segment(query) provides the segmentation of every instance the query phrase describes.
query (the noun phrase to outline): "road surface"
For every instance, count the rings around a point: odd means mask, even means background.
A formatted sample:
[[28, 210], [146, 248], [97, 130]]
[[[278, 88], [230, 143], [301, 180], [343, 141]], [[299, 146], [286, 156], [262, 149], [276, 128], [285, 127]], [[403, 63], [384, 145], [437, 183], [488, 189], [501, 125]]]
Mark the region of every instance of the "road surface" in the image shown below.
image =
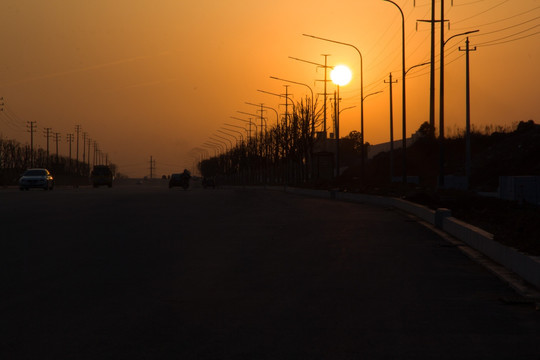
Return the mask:
[[[108, 188], [58, 188], [53, 191], [0, 189], [1, 243], [0, 358], [5, 359], [469, 359], [540, 359], [540, 313], [520, 299], [510, 288], [425, 227], [401, 213], [379, 207], [303, 197], [276, 191], [240, 189], [170, 189], [160, 183]], [[516, 299], [511, 305], [500, 299]]]

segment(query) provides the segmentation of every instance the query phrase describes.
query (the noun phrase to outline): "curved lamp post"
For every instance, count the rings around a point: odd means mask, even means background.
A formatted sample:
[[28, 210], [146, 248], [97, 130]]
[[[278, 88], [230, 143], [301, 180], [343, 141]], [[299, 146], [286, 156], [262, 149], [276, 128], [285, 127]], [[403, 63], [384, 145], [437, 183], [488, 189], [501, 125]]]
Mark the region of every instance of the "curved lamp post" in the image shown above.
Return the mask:
[[[232, 150], [233, 146], [233, 144], [231, 140], [222, 136], [215, 134], [213, 135], [223, 140], [228, 141], [230, 146], [229, 150]], [[216, 138], [215, 140], [217, 140]]]
[[[231, 137], [235, 140], [236, 144], [238, 144], [238, 138], [234, 135], [226, 132], [220, 129], [217, 130], [217, 131], [223, 134]], [[231, 144], [231, 150], [232, 148], [232, 142]]]
[[225, 126], [233, 127], [237, 128], [242, 129], [246, 132], [246, 135], [249, 135], [249, 130], [244, 127], [235, 125], [234, 124], [224, 123]]
[[404, 15], [402, 10], [394, 1], [390, 0], [382, 0], [392, 4], [397, 7], [401, 15], [402, 19], [402, 132], [403, 166], [403, 174], [402, 178], [403, 184], [407, 184], [407, 172], [406, 149], [406, 77], [405, 54], [405, 20]]
[[[247, 123], [250, 125], [249, 132], [249, 138], [251, 138], [251, 125], [255, 126], [255, 135], [257, 134], [258, 130], [256, 123], [252, 122], [250, 117], [249, 120], [247, 120], [240, 118], [232, 116], [230, 116], [230, 118]], [[258, 136], [255, 136], [255, 137], [256, 138]]]
[[[444, 130], [444, 47], [448, 42], [450, 40], [456, 37], [466, 35], [480, 31], [478, 30], [473, 30], [451, 36], [447, 40], [442, 42], [441, 46], [440, 65], [440, 95], [439, 99], [440, 103], [439, 110], [440, 114], [439, 123], [439, 181], [439, 187], [444, 188], [444, 162], [445, 158], [444, 145], [444, 137], [445, 139]], [[441, 39], [443, 36], [442, 31], [441, 33]]]
[[272, 76], [269, 77], [272, 79], [282, 81], [294, 84], [306, 86], [310, 91], [311, 93], [311, 120], [312, 136], [314, 135], [315, 127], [314, 120], [315, 122], [314, 113], [314, 94], [312, 89], [309, 85], [302, 83], [285, 79]]
[[218, 143], [216, 143], [212, 141], [208, 141], [203, 144], [203, 145], [211, 148], [214, 149], [215, 154], [217, 157], [217, 151], [223, 152], [223, 145]]
[[[278, 124], [279, 120], [279, 115], [277, 111], [277, 110], [272, 107], [266, 106], [263, 104], [258, 104], [247, 102], [244, 103], [250, 105], [254, 106], [261, 107], [265, 109], [269, 109], [275, 112], [276, 116], [276, 124]], [[267, 128], [266, 129], [267, 131]]]
[[[262, 111], [260, 115], [258, 114], [253, 114], [241, 111], [237, 111], [238, 113], [250, 116], [252, 116], [256, 118], [260, 118], [261, 123], [260, 124], [261, 137], [263, 135], [262, 133], [263, 129], [267, 128], [267, 122], [265, 118], [263, 116]], [[264, 124], [263, 126], [263, 122], [264, 120]]]
[[[228, 151], [227, 147], [227, 143], [225, 141], [217, 139], [213, 137], [208, 137], [215, 142], [220, 143], [224, 146], [224, 154]], [[221, 137], [217, 135], [215, 135], [216, 137], [229, 141], [229, 142], [231, 145], [232, 148], [232, 142], [228, 139]]]
[[217, 156], [217, 152], [216, 147], [206, 143], [205, 143], [202, 145], [201, 146], [203, 149], [207, 154], [210, 159], [210, 157], [208, 151], [205, 149], [210, 149], [214, 151], [214, 156]]
[[339, 108], [340, 96], [339, 94], [340, 90], [340, 86], [344, 86], [348, 84], [352, 78], [352, 74], [349, 68], [344, 65], [338, 65], [331, 71], [330, 76], [333, 83], [337, 85], [337, 98], [335, 102], [335, 122], [336, 144], [336, 179], [340, 174], [340, 164], [339, 157], [340, 159], [339, 144]]
[[[243, 142], [244, 140], [243, 141], [243, 136], [241, 132], [239, 131], [234, 130], [224, 127], [220, 128], [226, 131], [229, 131], [234, 132], [240, 135], [240, 141]], [[236, 140], [238, 141], [237, 138]], [[227, 125], [226, 123], [225, 125]]]
[[360, 128], [361, 136], [361, 178], [362, 184], [364, 181], [365, 160], [364, 143], [365, 136], [364, 133], [364, 116], [363, 103], [364, 99], [363, 88], [364, 88], [363, 83], [363, 57], [359, 49], [355, 46], [351, 44], [339, 41], [329, 39], [315, 36], [307, 34], [302, 34], [305, 36], [320, 40], [321, 40], [338, 44], [351, 47], [356, 50], [359, 56], [360, 60], [360, 77], [361, 99], [361, 110], [360, 108], [361, 116], [361, 125], [360, 123], [361, 129]]

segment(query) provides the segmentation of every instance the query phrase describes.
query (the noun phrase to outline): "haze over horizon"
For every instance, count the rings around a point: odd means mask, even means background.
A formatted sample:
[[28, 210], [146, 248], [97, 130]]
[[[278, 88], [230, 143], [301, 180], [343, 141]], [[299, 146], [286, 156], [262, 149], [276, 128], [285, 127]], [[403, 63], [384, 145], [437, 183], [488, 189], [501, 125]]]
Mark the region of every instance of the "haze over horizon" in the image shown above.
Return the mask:
[[[341, 108], [354, 107], [343, 112], [341, 119], [341, 136], [360, 129], [360, 92], [359, 55], [349, 47], [313, 39], [301, 34], [309, 34], [353, 44], [361, 50], [363, 59], [364, 95], [382, 91], [364, 101], [365, 141], [374, 144], [389, 141], [389, 85], [384, 82], [390, 74], [400, 82], [393, 86], [395, 139], [401, 139], [401, 17], [396, 6], [381, 0], [327, 2], [318, 0], [283, 1], [207, 0], [188, 2], [169, 0], [95, 0], [91, 2], [76, 0], [6, 0], [0, 13], [2, 54], [0, 62], [0, 93], [4, 104], [0, 119], [0, 137], [29, 143], [26, 122], [35, 121], [38, 127], [35, 139], [36, 146], [45, 148], [43, 129], [49, 127], [62, 134], [61, 153], [67, 155], [66, 133], [75, 133], [75, 126], [80, 125], [118, 167], [118, 171], [131, 177], [148, 176], [150, 155], [156, 162], [156, 176], [192, 168], [194, 160], [188, 153], [202, 144], [239, 111], [256, 113], [257, 108], [246, 103], [261, 103], [284, 112], [283, 100], [256, 90], [283, 93], [285, 83], [269, 78], [273, 76], [307, 84], [317, 93], [323, 92], [323, 70], [307, 63], [293, 60], [291, 56], [318, 63], [324, 62], [323, 54], [329, 54], [328, 65], [346, 64], [354, 72], [351, 83], [341, 88]], [[540, 109], [538, 105], [540, 69], [540, 0], [453, 0], [453, 6], [446, 0], [444, 17], [449, 20], [444, 39], [471, 30], [481, 30], [469, 35], [470, 45], [477, 50], [471, 53], [471, 122], [477, 130], [489, 126], [508, 127], [520, 121], [540, 121]], [[447, 131], [454, 132], [465, 127], [465, 52], [459, 50], [465, 46], [465, 35], [450, 39], [445, 48], [445, 126]], [[395, 0], [405, 14], [407, 68], [430, 61], [430, 25], [416, 20], [430, 19], [431, 0]], [[429, 121], [429, 66], [421, 66], [407, 74], [407, 137], [415, 132], [423, 122]], [[305, 86], [288, 84], [294, 100], [300, 101], [310, 94]], [[439, 26], [436, 28], [436, 94], [439, 90], [438, 60]], [[275, 115], [271, 110], [267, 115], [269, 125], [275, 124]], [[440, 17], [440, 1], [436, 1], [436, 18]], [[435, 123], [438, 124], [438, 94]]]

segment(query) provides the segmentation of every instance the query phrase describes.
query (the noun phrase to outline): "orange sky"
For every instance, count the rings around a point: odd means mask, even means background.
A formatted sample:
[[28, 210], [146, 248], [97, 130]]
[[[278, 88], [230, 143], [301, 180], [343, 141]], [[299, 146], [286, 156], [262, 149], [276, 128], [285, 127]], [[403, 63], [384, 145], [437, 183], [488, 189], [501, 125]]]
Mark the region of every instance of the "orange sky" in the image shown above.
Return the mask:
[[[36, 143], [45, 148], [43, 129], [49, 127], [62, 134], [61, 153], [67, 154], [66, 132], [72, 133], [77, 123], [89, 134], [119, 167], [119, 171], [133, 177], [148, 175], [150, 155], [156, 160], [156, 174], [169, 174], [192, 166], [193, 160], [188, 153], [206, 141], [225, 123], [235, 122], [229, 116], [241, 116], [236, 111], [255, 112], [256, 108], [244, 102], [262, 103], [283, 111], [279, 98], [256, 91], [282, 92], [284, 83], [268, 78], [274, 76], [308, 84], [318, 93], [322, 92], [323, 71], [309, 64], [289, 59], [290, 56], [323, 63], [322, 53], [330, 54], [329, 65], [346, 64], [353, 70], [353, 81], [341, 89], [342, 107], [357, 106], [343, 112], [341, 119], [342, 135], [360, 128], [360, 105], [359, 58], [354, 49], [301, 36], [306, 33], [354, 44], [362, 53], [364, 61], [364, 94], [384, 90], [364, 100], [365, 140], [373, 144], [388, 141], [389, 91], [384, 81], [390, 73], [401, 82], [401, 18], [396, 7], [381, 0], [352, 0], [331, 2], [315, 0], [204, 0], [192, 1], [166, 0], [4, 0], [1, 13], [0, 95], [4, 98], [4, 111], [0, 116], [0, 132], [4, 138], [13, 138], [23, 143], [29, 142], [26, 121], [36, 121], [38, 128]], [[451, 22], [445, 38], [465, 31], [480, 29], [470, 40], [477, 50], [471, 54], [471, 121], [478, 129], [488, 125], [509, 126], [516, 122], [532, 119], [540, 123], [540, 90], [540, 0], [454, 0], [454, 7], [446, 0], [446, 16]], [[445, 127], [450, 132], [465, 128], [465, 56], [456, 49], [464, 46], [465, 37], [457, 37], [446, 44], [445, 69]], [[406, 62], [409, 67], [429, 60], [429, 24], [416, 25], [416, 20], [430, 18], [430, 0], [395, 0], [403, 9], [406, 19]], [[415, 131], [429, 116], [429, 67], [411, 70], [407, 78], [407, 134]], [[394, 86], [395, 137], [401, 137], [401, 86], [400, 82]], [[292, 85], [289, 89], [297, 101], [308, 95], [307, 87]], [[275, 114], [269, 112], [269, 124], [275, 123]], [[437, 0], [437, 17], [441, 14]]]

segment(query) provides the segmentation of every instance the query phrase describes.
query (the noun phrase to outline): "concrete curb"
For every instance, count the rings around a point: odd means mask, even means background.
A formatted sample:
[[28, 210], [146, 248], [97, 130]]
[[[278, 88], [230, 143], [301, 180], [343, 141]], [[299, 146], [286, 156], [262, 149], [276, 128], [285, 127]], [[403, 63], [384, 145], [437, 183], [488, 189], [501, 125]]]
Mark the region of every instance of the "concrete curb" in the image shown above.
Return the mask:
[[395, 208], [412, 214], [458, 239], [472, 248], [478, 251], [497, 263], [512, 271], [540, 290], [540, 257], [527, 255], [515, 249], [496, 242], [493, 235], [479, 228], [452, 217], [449, 209], [439, 209], [435, 211], [423, 206], [401, 199], [373, 195], [345, 193], [334, 190], [318, 190], [287, 187], [277, 187], [271, 190], [282, 190], [286, 192], [313, 197], [324, 198], [389, 207]]

